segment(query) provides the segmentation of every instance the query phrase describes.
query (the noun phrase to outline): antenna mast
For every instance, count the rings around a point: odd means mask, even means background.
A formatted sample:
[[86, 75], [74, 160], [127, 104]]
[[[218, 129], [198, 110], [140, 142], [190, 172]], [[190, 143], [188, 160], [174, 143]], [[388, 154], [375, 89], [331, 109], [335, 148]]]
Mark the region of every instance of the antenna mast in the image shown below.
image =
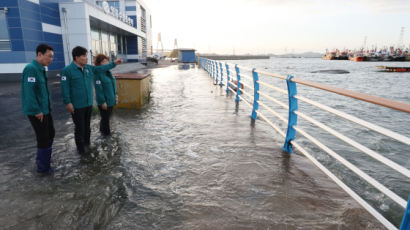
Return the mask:
[[399, 38], [397, 45], [397, 48], [402, 49], [404, 48], [403, 41], [405, 27], [401, 27]]

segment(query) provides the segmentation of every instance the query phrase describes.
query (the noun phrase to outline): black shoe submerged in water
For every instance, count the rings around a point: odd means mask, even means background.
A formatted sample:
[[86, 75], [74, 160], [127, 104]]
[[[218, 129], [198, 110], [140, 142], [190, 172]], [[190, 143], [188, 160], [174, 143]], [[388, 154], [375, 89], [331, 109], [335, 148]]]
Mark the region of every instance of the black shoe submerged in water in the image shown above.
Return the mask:
[[97, 150], [97, 147], [93, 145], [88, 145], [90, 146], [85, 146], [84, 149], [85, 149], [85, 153], [88, 154]]

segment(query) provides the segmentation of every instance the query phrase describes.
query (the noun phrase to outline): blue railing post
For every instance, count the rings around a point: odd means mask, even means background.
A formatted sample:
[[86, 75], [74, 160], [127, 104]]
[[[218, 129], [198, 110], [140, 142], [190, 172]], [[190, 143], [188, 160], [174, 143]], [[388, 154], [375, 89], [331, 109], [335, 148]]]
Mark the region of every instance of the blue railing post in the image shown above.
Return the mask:
[[402, 222], [400, 226], [400, 229], [398, 230], [410, 230], [410, 194], [409, 196], [406, 209], [404, 214], [403, 217]]
[[210, 60], [210, 68], [211, 74], [210, 75], [213, 79], [214, 77], [214, 71], [213, 73], [214, 69], [213, 64], [214, 61]]
[[236, 63], [235, 68], [237, 76], [237, 86], [236, 95], [236, 99], [235, 99], [237, 102], [241, 100], [240, 99], [239, 96], [241, 92], [240, 91], [241, 86], [240, 81], [240, 71], [238, 66]]
[[217, 71], [219, 70], [217, 68], [218, 64], [217, 66], [216, 61], [214, 61], [214, 80], [217, 81], [218, 81], [218, 75]]
[[294, 112], [298, 110], [298, 103], [297, 98], [295, 98], [296, 93], [297, 95], [296, 83], [291, 81], [293, 77], [292, 75], [288, 75], [287, 80], [286, 78], [287, 84], [289, 103], [289, 107], [288, 124], [285, 142], [283, 147], [282, 149], [287, 152], [289, 153], [293, 153], [291, 140], [292, 142], [295, 138], [295, 136], [296, 132], [294, 128], [297, 124], [297, 114]]
[[219, 74], [220, 70], [219, 72], [219, 67], [218, 62], [215, 62], [216, 68], [216, 77], [215, 81], [216, 79], [216, 84], [218, 84]]
[[225, 64], [227, 73], [227, 82], [226, 93], [229, 94], [230, 90], [229, 91], [230, 83], [230, 74], [229, 65], [227, 64]]
[[213, 71], [213, 62], [214, 61], [210, 60], [210, 75], [213, 79], [214, 76]]
[[213, 78], [214, 76], [213, 70], [214, 71], [213, 63], [210, 59], [209, 62], [209, 76]]
[[221, 88], [223, 85], [223, 69], [222, 62], [218, 63], [220, 64], [220, 69], [221, 75], [220, 84], [219, 84]]
[[258, 119], [257, 118], [257, 112], [259, 105], [258, 100], [259, 102], [259, 89], [258, 74], [255, 70], [257, 69], [253, 68], [252, 71], [254, 86], [254, 97], [253, 108], [251, 118], [254, 120]]

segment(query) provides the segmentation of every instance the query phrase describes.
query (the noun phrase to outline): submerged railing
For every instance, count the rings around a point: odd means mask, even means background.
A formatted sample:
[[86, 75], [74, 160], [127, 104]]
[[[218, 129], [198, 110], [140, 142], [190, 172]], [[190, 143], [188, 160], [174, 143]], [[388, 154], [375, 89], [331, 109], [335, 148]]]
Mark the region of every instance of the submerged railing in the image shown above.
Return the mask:
[[[385, 157], [371, 149], [333, 129], [319, 121], [305, 114], [298, 111], [298, 105], [299, 101], [307, 103], [315, 107], [328, 112], [407, 145], [410, 146], [410, 138], [385, 128], [379, 126], [312, 100], [302, 96], [297, 95], [297, 84], [307, 86], [389, 108], [407, 113], [410, 113], [410, 105], [405, 103], [390, 100], [366, 94], [351, 91], [317, 83], [296, 78], [290, 75], [284, 76], [231, 64], [203, 58], [199, 58], [200, 67], [207, 71], [208, 73], [220, 87], [226, 86], [226, 92], [235, 94], [235, 101], [242, 101], [252, 109], [251, 119], [255, 121], [259, 117], [265, 121], [275, 130], [285, 138], [283, 150], [289, 153], [293, 153], [294, 146], [359, 203], [388, 229], [398, 229], [394, 225], [342, 181], [299, 144], [295, 140], [295, 136], [296, 132], [303, 136], [314, 144], [392, 200], [397, 204], [404, 209], [404, 213], [401, 225], [399, 230], [410, 230], [410, 206], [408, 202], [385, 186], [348, 161], [307, 132], [297, 126], [298, 119], [301, 118], [319, 128], [336, 137], [347, 144], [364, 153], [408, 178], [410, 178], [410, 170]], [[259, 110], [259, 106], [261, 106], [284, 123], [287, 127], [286, 134], [263, 114]], [[287, 82], [287, 90], [282, 89], [260, 80], [260, 76], [276, 78]], [[265, 87], [276, 92], [287, 95], [288, 99], [288, 104], [283, 103], [264, 92], [260, 90], [261, 86]], [[272, 108], [259, 100], [261, 96], [288, 111], [288, 119], [286, 119]], [[245, 78], [253, 82], [253, 86], [243, 81]], [[245, 75], [241, 71], [248, 71], [252, 76]], [[244, 87], [253, 91], [253, 95], [245, 90]]]

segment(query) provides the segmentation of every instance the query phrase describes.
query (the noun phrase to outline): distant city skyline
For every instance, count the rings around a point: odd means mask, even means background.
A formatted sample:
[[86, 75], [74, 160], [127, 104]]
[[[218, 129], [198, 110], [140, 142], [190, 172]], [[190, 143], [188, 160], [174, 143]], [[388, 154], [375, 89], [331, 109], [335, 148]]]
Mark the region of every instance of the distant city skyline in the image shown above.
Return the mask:
[[293, 0], [289, 1], [277, 0], [211, 0], [203, 1], [181, 0], [145, 0], [152, 12], [153, 29], [153, 48], [156, 49], [158, 33], [161, 33], [162, 40], [165, 49], [173, 49], [175, 37], [180, 48], [194, 48], [201, 53], [238, 54], [248, 53], [253, 54], [304, 52], [310, 51], [323, 53], [327, 49], [358, 49], [363, 46], [366, 36], [366, 47], [376, 46], [380, 48], [385, 46], [398, 45], [401, 27], [404, 27], [403, 45], [408, 48], [410, 44], [410, 1], [400, 0]]

